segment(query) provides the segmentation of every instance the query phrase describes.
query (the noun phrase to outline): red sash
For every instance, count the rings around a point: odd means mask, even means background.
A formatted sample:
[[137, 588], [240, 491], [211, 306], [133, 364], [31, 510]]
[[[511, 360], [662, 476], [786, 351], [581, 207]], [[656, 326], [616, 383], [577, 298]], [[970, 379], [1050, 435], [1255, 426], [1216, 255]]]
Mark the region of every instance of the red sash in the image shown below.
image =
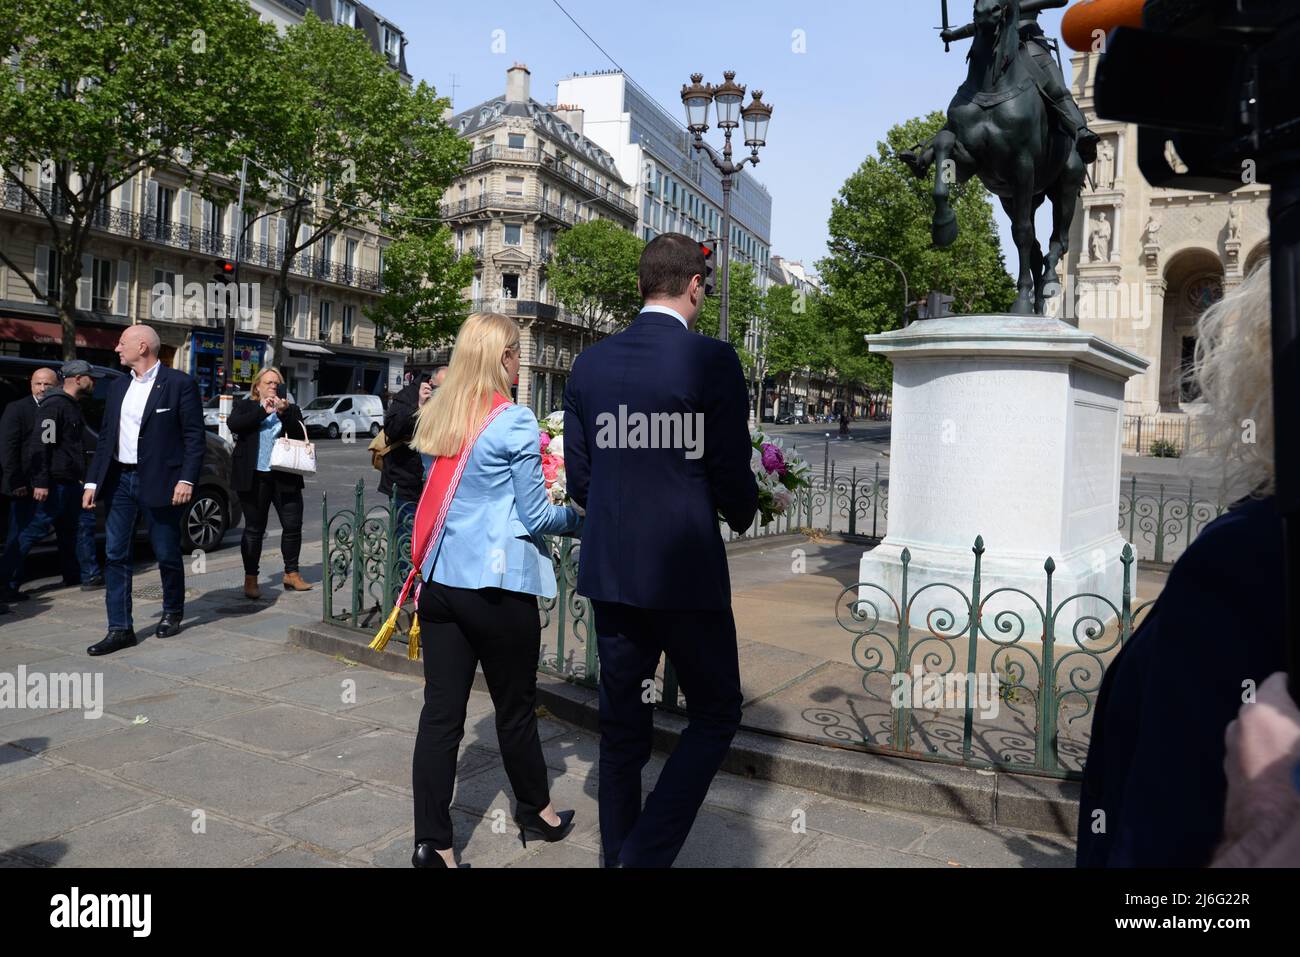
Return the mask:
[[434, 459], [416, 510], [411, 544], [412, 568], [397, 600], [396, 607], [400, 608], [406, 599], [408, 592], [424, 564], [437, 545], [451, 504], [475, 442], [491, 422], [512, 402], [498, 393], [493, 393], [491, 407], [478, 431], [463, 446], [457, 456], [440, 456]]

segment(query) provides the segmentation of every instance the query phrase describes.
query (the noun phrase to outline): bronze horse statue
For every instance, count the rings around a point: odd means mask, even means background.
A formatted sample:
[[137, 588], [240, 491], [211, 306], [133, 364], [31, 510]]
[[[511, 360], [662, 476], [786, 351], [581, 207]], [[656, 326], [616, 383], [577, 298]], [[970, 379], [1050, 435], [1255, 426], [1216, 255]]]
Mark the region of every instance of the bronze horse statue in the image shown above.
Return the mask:
[[[1068, 249], [1069, 231], [1087, 169], [1077, 144], [1081, 131], [1056, 120], [1040, 89], [1033, 63], [1022, 46], [1020, 28], [1022, 10], [1020, 0], [975, 0], [968, 76], [950, 103], [944, 127], [927, 144], [899, 154], [915, 175], [922, 178], [934, 166], [932, 238], [935, 246], [946, 249], [958, 236], [957, 218], [950, 201], [951, 187], [976, 175], [989, 191], [998, 196], [1012, 223], [1012, 236], [1019, 254], [1017, 296], [1012, 313], [1043, 315], [1046, 299], [1059, 293], [1055, 268]], [[1035, 235], [1034, 215], [1045, 199], [1052, 200], [1053, 226], [1048, 252], [1044, 255]], [[1026, 13], [1044, 4], [1026, 0]]]

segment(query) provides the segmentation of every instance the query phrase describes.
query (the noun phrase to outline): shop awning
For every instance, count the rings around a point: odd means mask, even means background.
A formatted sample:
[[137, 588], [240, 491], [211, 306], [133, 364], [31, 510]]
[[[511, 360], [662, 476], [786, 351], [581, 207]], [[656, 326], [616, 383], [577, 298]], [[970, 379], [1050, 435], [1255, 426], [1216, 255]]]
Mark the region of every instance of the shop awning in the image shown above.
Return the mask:
[[292, 342], [286, 342], [284, 345], [285, 349], [292, 352], [309, 355], [335, 355], [332, 351], [316, 344]]
[[[59, 345], [62, 341], [62, 331], [59, 323], [0, 317], [0, 340]], [[119, 330], [79, 326], [76, 329], [75, 343], [78, 348], [113, 350], [116, 346], [121, 334]]]

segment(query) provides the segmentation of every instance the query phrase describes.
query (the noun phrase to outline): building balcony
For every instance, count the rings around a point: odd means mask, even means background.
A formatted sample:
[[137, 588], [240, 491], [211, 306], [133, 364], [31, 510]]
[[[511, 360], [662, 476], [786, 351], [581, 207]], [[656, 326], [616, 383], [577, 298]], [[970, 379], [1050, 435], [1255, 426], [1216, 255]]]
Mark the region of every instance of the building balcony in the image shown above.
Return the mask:
[[588, 198], [602, 202], [616, 212], [635, 220], [637, 215], [636, 206], [616, 190], [600, 183], [569, 162], [557, 162], [554, 156], [539, 148], [522, 148], [514, 149], [494, 144], [472, 151], [466, 170], [494, 162], [514, 163], [535, 166], [583, 191]]
[[[195, 254], [228, 259], [235, 258], [235, 237], [157, 216], [104, 205], [95, 210], [88, 223], [92, 230], [120, 237], [173, 248]], [[299, 253], [290, 269], [295, 274], [371, 292], [382, 292], [382, 278], [378, 272]], [[245, 239], [240, 245], [240, 264], [277, 271], [283, 262], [283, 251], [277, 247]], [[0, 198], [0, 209], [44, 217], [39, 205], [14, 183], [6, 183]], [[57, 200], [57, 194], [48, 188], [37, 191], [37, 198], [48, 210]]]

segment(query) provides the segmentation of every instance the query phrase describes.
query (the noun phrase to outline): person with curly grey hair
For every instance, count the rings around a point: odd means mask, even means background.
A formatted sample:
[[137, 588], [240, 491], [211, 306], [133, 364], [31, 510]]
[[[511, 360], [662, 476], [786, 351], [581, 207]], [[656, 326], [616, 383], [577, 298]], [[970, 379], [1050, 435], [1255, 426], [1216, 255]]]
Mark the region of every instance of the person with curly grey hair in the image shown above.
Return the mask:
[[1144, 621], [1105, 673], [1098, 696], [1080, 801], [1077, 862], [1080, 867], [1153, 866], [1206, 866], [1223, 842], [1227, 788], [1225, 731], [1270, 676], [1284, 669], [1284, 592], [1281, 518], [1272, 499], [1274, 434], [1272, 409], [1270, 271], [1267, 261], [1199, 319], [1194, 378], [1206, 402], [1204, 452], [1222, 462], [1224, 487], [1249, 491], [1200, 533], [1173, 567], [1163, 590]]

